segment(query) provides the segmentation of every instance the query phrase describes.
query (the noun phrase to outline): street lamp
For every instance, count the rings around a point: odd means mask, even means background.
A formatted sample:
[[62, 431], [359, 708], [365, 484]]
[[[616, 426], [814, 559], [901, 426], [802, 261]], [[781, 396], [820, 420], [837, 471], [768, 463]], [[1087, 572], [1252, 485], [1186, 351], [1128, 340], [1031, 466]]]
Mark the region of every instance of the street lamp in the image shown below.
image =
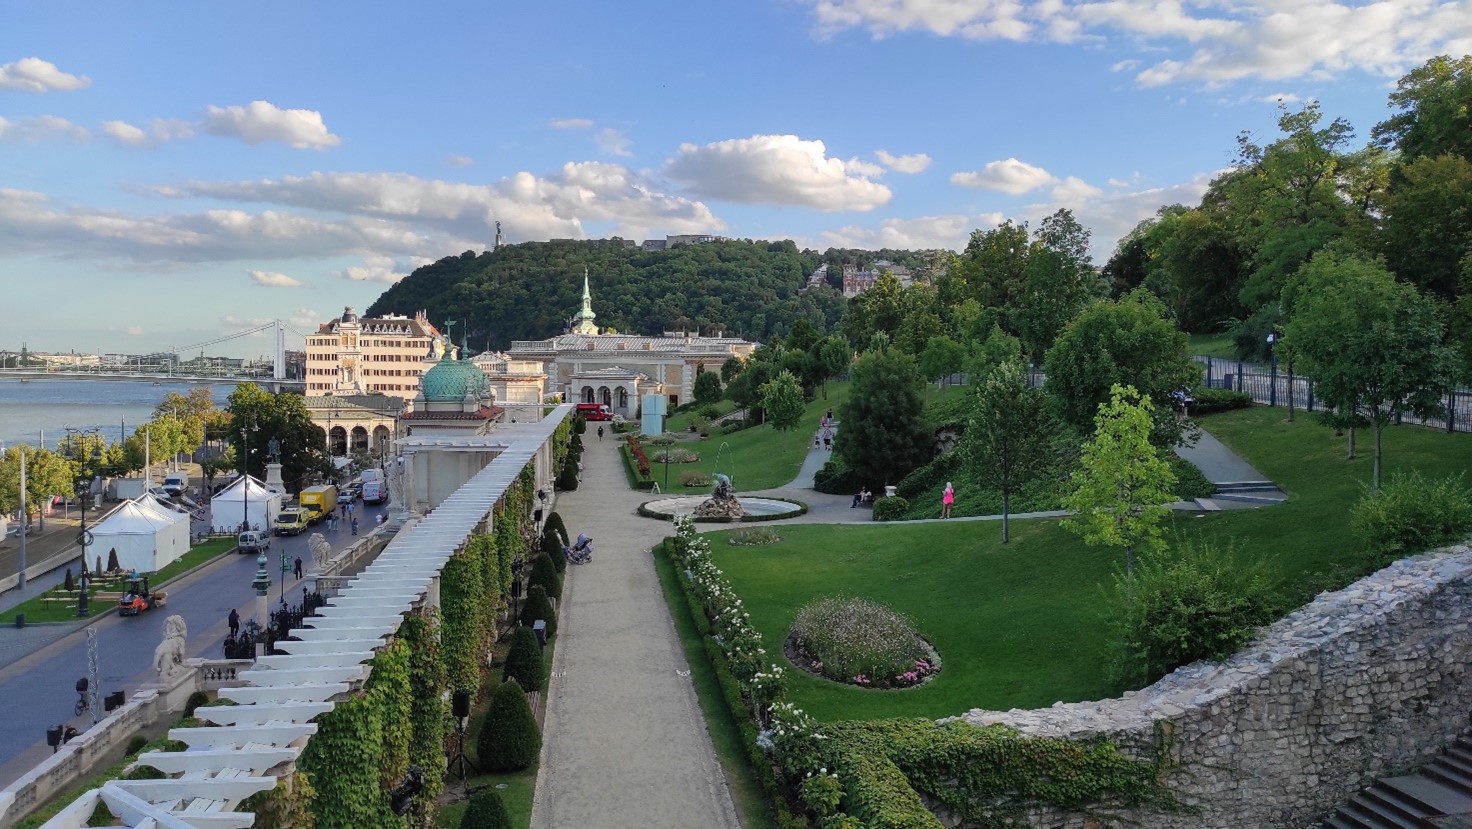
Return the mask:
[[[91, 492], [92, 476], [87, 469], [89, 460], [100, 461], [103, 457], [94, 439], [98, 439], [99, 430], [95, 428], [87, 429], [76, 429], [67, 427], [68, 438], [74, 449], [79, 463], [79, 474], [75, 489], [78, 496], [80, 507], [80, 527], [77, 539], [80, 550], [81, 565], [80, 570], [78, 605], [77, 615], [85, 619], [89, 613], [89, 599], [88, 595], [89, 579], [87, 567], [87, 547], [92, 544], [93, 538], [86, 525], [86, 501]], [[93, 450], [90, 456], [85, 447], [92, 443]]]
[[248, 469], [249, 435], [259, 431], [258, 425], [252, 416], [248, 430], [242, 421], [241, 431], [242, 443], [241, 477], [243, 512], [243, 519], [240, 532], [249, 531], [249, 476]]

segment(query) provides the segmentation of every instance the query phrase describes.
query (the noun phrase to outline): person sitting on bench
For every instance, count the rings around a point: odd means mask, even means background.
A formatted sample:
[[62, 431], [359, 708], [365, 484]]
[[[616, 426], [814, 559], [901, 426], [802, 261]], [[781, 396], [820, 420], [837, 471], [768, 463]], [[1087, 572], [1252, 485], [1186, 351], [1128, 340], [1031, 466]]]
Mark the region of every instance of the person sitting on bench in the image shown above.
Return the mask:
[[859, 492], [854, 495], [851, 508], [855, 508], [861, 504], [867, 504], [872, 503], [872, 495], [865, 484]]

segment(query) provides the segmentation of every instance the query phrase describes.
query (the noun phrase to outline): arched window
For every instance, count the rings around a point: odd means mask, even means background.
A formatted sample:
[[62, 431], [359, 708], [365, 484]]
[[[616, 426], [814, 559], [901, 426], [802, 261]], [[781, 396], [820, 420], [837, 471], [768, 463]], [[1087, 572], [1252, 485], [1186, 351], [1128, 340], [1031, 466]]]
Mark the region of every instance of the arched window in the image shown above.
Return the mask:
[[581, 402], [588, 403], [592, 403], [596, 402], [594, 389], [590, 386], [584, 386], [581, 393]]
[[331, 430], [329, 436], [329, 454], [333, 456], [345, 456], [347, 453], [347, 433], [345, 428], [341, 426], [334, 426]]
[[368, 450], [368, 432], [366, 428], [362, 426], [355, 426], [352, 430], [352, 450], [354, 453], [365, 452]]
[[605, 405], [612, 406], [612, 395], [610, 389], [605, 386], [599, 388], [598, 392], [599, 402]]
[[619, 411], [626, 411], [628, 407], [628, 390], [623, 386], [618, 387], [616, 396], [617, 400], [617, 407]]
[[388, 451], [390, 444], [391, 437], [390, 430], [385, 425], [379, 425], [374, 428], [372, 440], [373, 446], [375, 451], [380, 453]]

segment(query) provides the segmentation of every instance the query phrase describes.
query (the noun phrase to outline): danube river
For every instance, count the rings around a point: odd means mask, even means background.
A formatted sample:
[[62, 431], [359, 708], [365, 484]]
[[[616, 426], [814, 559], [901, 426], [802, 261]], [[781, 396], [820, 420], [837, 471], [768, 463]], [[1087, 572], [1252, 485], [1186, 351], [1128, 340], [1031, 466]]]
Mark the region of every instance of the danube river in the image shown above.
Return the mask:
[[223, 408], [236, 385], [117, 380], [34, 379], [27, 382], [17, 379], [0, 379], [0, 446], [12, 446], [19, 442], [37, 446], [44, 432], [45, 446], [54, 449], [68, 427], [100, 430], [109, 442], [117, 442], [121, 431], [130, 435], [144, 422], [150, 419], [155, 408], [170, 391], [187, 395], [191, 389], [205, 387], [211, 388], [217, 408]]

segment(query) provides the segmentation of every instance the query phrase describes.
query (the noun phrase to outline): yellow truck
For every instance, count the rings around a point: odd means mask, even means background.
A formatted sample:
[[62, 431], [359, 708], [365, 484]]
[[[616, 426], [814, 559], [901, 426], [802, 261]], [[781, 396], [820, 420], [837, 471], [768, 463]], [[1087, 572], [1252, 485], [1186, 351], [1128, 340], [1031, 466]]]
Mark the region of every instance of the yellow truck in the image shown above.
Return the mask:
[[311, 523], [316, 523], [324, 519], [336, 509], [338, 500], [338, 489], [332, 485], [322, 485], [304, 489], [299, 493], [298, 500], [301, 507], [309, 512]]

